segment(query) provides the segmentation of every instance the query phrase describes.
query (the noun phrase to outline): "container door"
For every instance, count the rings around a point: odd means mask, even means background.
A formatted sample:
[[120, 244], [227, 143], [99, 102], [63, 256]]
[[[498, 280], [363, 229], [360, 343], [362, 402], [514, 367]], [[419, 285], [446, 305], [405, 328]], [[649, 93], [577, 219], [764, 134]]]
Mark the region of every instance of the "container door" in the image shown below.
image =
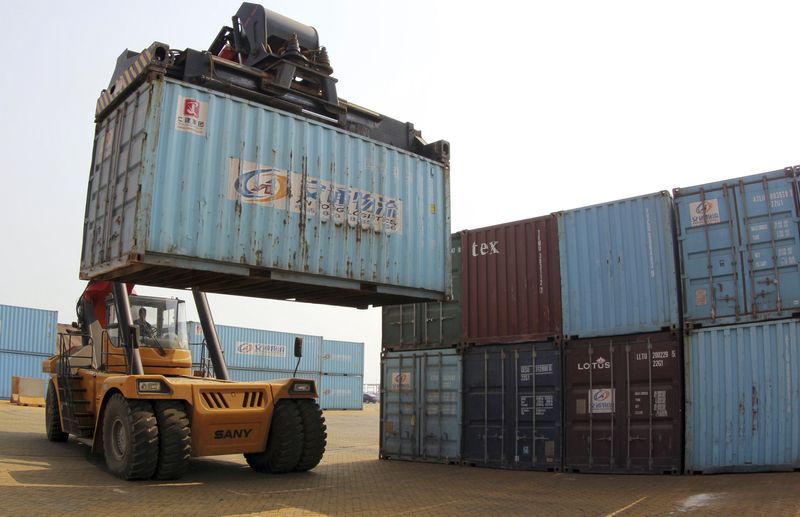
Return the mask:
[[445, 352], [427, 352], [420, 357], [423, 374], [419, 376], [421, 381], [420, 394], [419, 398], [422, 402], [419, 421], [420, 435], [420, 449], [425, 460], [448, 462], [456, 462], [460, 460], [461, 414], [461, 366], [458, 355], [451, 351]]
[[735, 206], [734, 185], [723, 184], [708, 190], [701, 187], [698, 192], [678, 198], [678, 220], [683, 264], [684, 298], [684, 311], [686, 320], [720, 324], [726, 321], [735, 321], [746, 309], [744, 301], [744, 290], [739, 267], [740, 258], [738, 224], [734, 214]]
[[615, 356], [618, 352], [612, 339], [592, 341], [585, 344], [578, 342], [569, 346], [565, 354], [566, 392], [566, 448], [565, 467], [573, 471], [612, 470], [619, 452], [619, 429], [615, 429], [617, 406], [617, 387], [614, 377]]
[[551, 343], [515, 346], [506, 356], [508, 396], [506, 397], [507, 413], [514, 416], [513, 426], [507, 426], [506, 457], [510, 459], [512, 468], [555, 471], [561, 468], [562, 403], [561, 398], [561, 362], [560, 351]]
[[420, 320], [419, 316], [421, 304], [402, 304], [404, 305], [386, 306], [382, 308], [382, 343], [385, 348], [395, 348], [404, 345], [413, 345], [419, 342], [419, 337], [421, 333], [417, 331], [417, 324]]
[[383, 391], [381, 395], [382, 417], [382, 439], [381, 456], [387, 458], [393, 457], [411, 459], [418, 457], [417, 406], [418, 383], [416, 379], [419, 373], [418, 360], [414, 354], [393, 354], [384, 359], [383, 382]]
[[566, 450], [565, 467], [571, 471], [667, 473], [676, 473], [680, 470], [682, 435], [682, 385], [679, 342], [670, 332], [576, 341], [568, 344], [565, 354], [566, 394]]
[[765, 175], [752, 181], [740, 180], [738, 185], [737, 208], [742, 224], [741, 232], [743, 241], [742, 260], [745, 281], [746, 303], [745, 310], [755, 320], [767, 317], [781, 317], [781, 311], [796, 311], [800, 309], [800, 269], [797, 264], [800, 253], [800, 236], [798, 232], [798, 219], [800, 200], [796, 178], [778, 177], [769, 178]]
[[477, 465], [501, 467], [506, 465], [507, 461], [505, 454], [506, 448], [504, 443], [506, 427], [510, 421], [513, 426], [513, 413], [507, 414], [504, 400], [506, 396], [505, 387], [505, 351], [498, 347], [473, 349], [464, 356], [464, 402], [465, 420], [462, 437], [464, 444], [464, 461]]
[[460, 301], [461, 297], [462, 268], [461, 233], [451, 235], [451, 244], [452, 290], [453, 296], [451, 301], [445, 302], [431, 302], [420, 305], [423, 312], [420, 316], [423, 333], [421, 337], [421, 342], [429, 346], [446, 347], [456, 345], [462, 341], [462, 325]]
[[617, 412], [627, 420], [620, 427], [626, 430], [625, 436], [624, 467], [626, 471], [637, 472], [678, 473], [680, 468], [682, 434], [680, 422], [682, 393], [680, 379], [680, 367], [679, 348], [676, 341], [667, 335], [665, 340], [662, 336], [647, 337], [646, 341], [631, 341], [623, 344], [624, 354], [624, 369], [618, 369], [620, 380], [625, 382], [625, 400], [620, 400], [620, 410], [624, 406], [624, 412]]

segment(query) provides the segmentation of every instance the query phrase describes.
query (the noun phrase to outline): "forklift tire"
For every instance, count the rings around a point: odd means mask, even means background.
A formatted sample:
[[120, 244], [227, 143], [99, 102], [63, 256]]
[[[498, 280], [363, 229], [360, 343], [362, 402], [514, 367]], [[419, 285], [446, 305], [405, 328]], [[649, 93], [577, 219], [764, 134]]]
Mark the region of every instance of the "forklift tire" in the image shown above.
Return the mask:
[[290, 399], [279, 400], [275, 407], [271, 422], [266, 451], [259, 453], [246, 453], [245, 457], [247, 462], [254, 471], [265, 473], [284, 473], [293, 471], [298, 464], [303, 450], [303, 430], [301, 418], [296, 404]]
[[301, 418], [303, 429], [303, 448], [300, 459], [295, 469], [297, 471], [307, 471], [312, 469], [318, 465], [322, 458], [325, 452], [327, 435], [325, 421], [319, 406], [314, 399], [298, 399], [296, 402]]
[[46, 434], [48, 440], [54, 442], [63, 442], [67, 441], [69, 435], [63, 431], [61, 424], [58, 403], [58, 399], [52, 379], [48, 385], [46, 397], [46, 410], [45, 414]]
[[159, 441], [157, 421], [152, 406], [148, 401], [127, 399], [120, 394], [115, 394], [109, 399], [104, 411], [102, 432], [105, 461], [110, 472], [119, 477], [127, 480], [151, 478], [156, 470], [159, 452]]
[[191, 427], [184, 403], [179, 401], [156, 401], [155, 406], [155, 414], [158, 425], [159, 447], [158, 462], [154, 478], [162, 480], [176, 479], [182, 476], [187, 470], [191, 453]]

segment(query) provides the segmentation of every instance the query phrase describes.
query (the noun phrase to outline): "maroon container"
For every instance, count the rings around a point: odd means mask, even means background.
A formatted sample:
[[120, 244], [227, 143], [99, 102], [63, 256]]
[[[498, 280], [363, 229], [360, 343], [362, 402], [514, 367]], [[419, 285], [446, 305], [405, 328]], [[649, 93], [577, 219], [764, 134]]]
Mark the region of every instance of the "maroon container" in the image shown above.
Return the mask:
[[681, 351], [679, 337], [670, 332], [568, 341], [564, 347], [565, 395], [565, 469], [573, 472], [677, 473], [681, 472], [682, 430], [682, 400]]
[[462, 263], [463, 272], [462, 295], [463, 327], [466, 341], [473, 344], [499, 344], [532, 341], [561, 340], [561, 293], [557, 219], [552, 215], [463, 232]]

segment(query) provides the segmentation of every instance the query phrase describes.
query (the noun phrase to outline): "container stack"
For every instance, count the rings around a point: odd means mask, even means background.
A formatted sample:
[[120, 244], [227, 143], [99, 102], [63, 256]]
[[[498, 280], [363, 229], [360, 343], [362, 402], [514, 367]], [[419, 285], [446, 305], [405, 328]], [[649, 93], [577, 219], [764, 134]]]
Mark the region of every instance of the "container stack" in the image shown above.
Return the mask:
[[463, 340], [461, 301], [462, 293], [462, 234], [453, 234], [451, 238], [450, 257], [452, 277], [452, 300], [445, 302], [433, 302], [383, 307], [382, 313], [382, 338], [380, 442], [380, 458], [447, 463], [461, 462], [461, 432], [462, 402], [461, 395], [462, 357], [459, 350]]
[[57, 342], [57, 312], [39, 309], [6, 305], [0, 305], [0, 399], [10, 399], [12, 391], [12, 377], [33, 377], [41, 379], [49, 379], [42, 371], [42, 361], [56, 352]]
[[564, 336], [563, 350], [564, 382], [565, 469], [576, 472], [677, 473], [681, 470], [682, 433], [682, 391], [680, 325], [673, 225], [673, 203], [668, 191], [561, 212], [558, 218]]
[[800, 360], [800, 239], [798, 223], [800, 219], [800, 168], [794, 167], [767, 173], [674, 190], [681, 262], [683, 315], [686, 328], [685, 358], [686, 396], [686, 438], [685, 459], [687, 472], [700, 473], [800, 469]]
[[561, 381], [562, 357], [559, 345], [562, 333], [561, 295], [557, 219], [550, 215], [464, 232], [463, 261], [463, 325], [464, 329], [463, 370], [464, 411], [462, 433], [464, 463], [477, 466], [532, 470], [560, 470], [562, 462], [562, 400]]
[[[325, 340], [321, 337], [223, 325], [217, 324], [216, 328], [230, 374], [231, 380], [246, 382], [286, 378], [294, 376], [314, 380], [317, 384], [321, 409], [362, 409], [363, 370], [364, 364], [364, 343]], [[202, 325], [196, 322], [188, 322], [188, 337], [192, 352], [193, 362], [197, 370], [208, 370], [209, 366], [205, 353]], [[303, 355], [299, 362], [293, 355], [294, 339], [298, 336], [303, 337]]]

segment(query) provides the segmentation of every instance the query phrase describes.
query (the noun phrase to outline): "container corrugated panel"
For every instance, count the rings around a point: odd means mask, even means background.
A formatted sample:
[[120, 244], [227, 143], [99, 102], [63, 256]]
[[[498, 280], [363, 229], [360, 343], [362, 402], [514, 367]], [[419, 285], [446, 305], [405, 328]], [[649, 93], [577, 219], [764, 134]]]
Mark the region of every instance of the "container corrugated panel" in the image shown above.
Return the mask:
[[461, 437], [462, 399], [461, 395], [462, 357], [452, 348], [447, 349], [393, 352], [383, 353], [382, 364], [380, 458], [445, 463], [458, 463], [461, 457]]
[[464, 426], [462, 432], [463, 462], [474, 465], [512, 469], [560, 471], [562, 466], [562, 369], [560, 348], [551, 342], [509, 345], [472, 347], [465, 354], [463, 375], [464, 397]]
[[42, 363], [48, 356], [18, 353], [0, 352], [0, 399], [10, 399], [12, 386], [11, 383], [12, 376], [31, 377], [43, 379], [48, 379], [50, 376], [42, 372]]
[[677, 219], [682, 267], [684, 320], [695, 326], [713, 326], [784, 318], [800, 312], [800, 225], [800, 189], [798, 167], [687, 188], [675, 189]]
[[0, 351], [11, 351], [50, 355], [55, 354], [57, 339], [57, 312], [48, 310], [6, 305], [0, 305]]
[[687, 338], [685, 357], [686, 387], [686, 471], [694, 473], [743, 472], [800, 469], [800, 319], [790, 319], [721, 327], [710, 327], [692, 331]]
[[363, 377], [360, 375], [348, 375], [322, 374], [318, 388], [320, 399], [320, 407], [325, 410], [337, 409], [342, 410], [350, 409], [361, 410], [363, 406]]
[[610, 202], [558, 213], [564, 335], [571, 337], [589, 337], [652, 332], [676, 328], [680, 325], [678, 302], [677, 269], [674, 243], [672, 198], [667, 191]]
[[471, 344], [495, 344], [559, 339], [561, 332], [561, 289], [557, 224], [554, 216], [545, 216], [465, 232], [462, 243], [463, 295], [463, 322], [465, 339]]
[[565, 411], [565, 469], [574, 472], [601, 472], [671, 474], [681, 472], [683, 388], [681, 369], [681, 347], [679, 337], [670, 332], [662, 332], [571, 341], [564, 347]]
[[[251, 369], [293, 371], [298, 363], [294, 355], [294, 337], [303, 337], [303, 354], [297, 371], [321, 372], [321, 359], [322, 337], [223, 325], [217, 324], [216, 328], [228, 367]], [[202, 330], [196, 322], [188, 322], [189, 336], [189, 343], [202, 343]], [[203, 352], [203, 346], [191, 346], [193, 354], [193, 362], [199, 362], [199, 357]]]
[[444, 299], [449, 293], [449, 167], [327, 125], [182, 82], [166, 79], [149, 82], [132, 92], [116, 110], [98, 123], [87, 197], [81, 270], [83, 278], [124, 280], [140, 284], [179, 288], [196, 287], [211, 292], [362, 307], [369, 304], [404, 303], [413, 300]]
[[363, 375], [364, 367], [364, 342], [354, 342], [330, 340], [323, 339], [321, 353], [321, 370], [323, 374], [336, 374]]
[[451, 236], [452, 297], [451, 301], [396, 305], [383, 307], [382, 314], [382, 345], [384, 349], [396, 351], [405, 349], [412, 350], [427, 348], [440, 348], [458, 345], [464, 341], [463, 334], [461, 305], [462, 275], [462, 233], [456, 233]]

